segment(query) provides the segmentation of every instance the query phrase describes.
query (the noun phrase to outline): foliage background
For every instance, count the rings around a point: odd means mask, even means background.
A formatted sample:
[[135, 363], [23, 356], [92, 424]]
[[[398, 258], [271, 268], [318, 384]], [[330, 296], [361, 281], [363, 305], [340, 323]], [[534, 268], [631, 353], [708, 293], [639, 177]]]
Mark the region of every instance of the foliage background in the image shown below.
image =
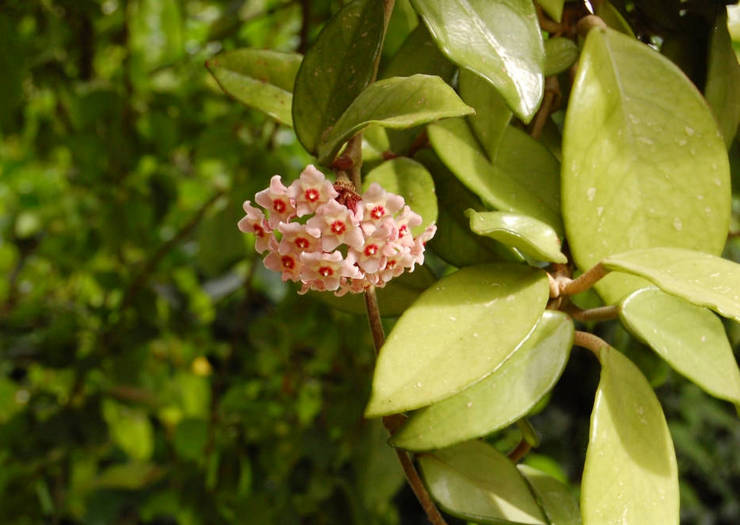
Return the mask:
[[[248, 47], [303, 51], [338, 5], [339, 1], [209, 0], [6, 0], [0, 3], [0, 362], [0, 520], [7, 524], [58, 523], [125, 524], [309, 523], [410, 524], [425, 522], [377, 422], [361, 420], [374, 361], [365, 319], [331, 309], [312, 297], [300, 297], [265, 270], [236, 226], [242, 203], [278, 172], [291, 180], [309, 160], [290, 131], [224, 97], [202, 65], [220, 50]], [[612, 323], [604, 325], [658, 388], [676, 446], [681, 477], [682, 518], [685, 523], [740, 523], [740, 501], [732, 488], [740, 485], [740, 430], [733, 407], [702, 394]], [[599, 366], [589, 355], [575, 353], [546, 408], [532, 419], [544, 442], [527, 460], [576, 485], [580, 477]], [[665, 51], [701, 87], [706, 64], [706, 37], [712, 20], [701, 9], [679, 17], [680, 1], [615, 2], [637, 28], [663, 37]], [[417, 22], [406, 1], [398, 1], [384, 54], [390, 56]], [[514, 430], [490, 438], [504, 451], [519, 440]], [[736, 352], [740, 338], [737, 325], [729, 327]], [[733, 148], [734, 182], [739, 165], [737, 140]], [[726, 253], [738, 261], [737, 237]]]

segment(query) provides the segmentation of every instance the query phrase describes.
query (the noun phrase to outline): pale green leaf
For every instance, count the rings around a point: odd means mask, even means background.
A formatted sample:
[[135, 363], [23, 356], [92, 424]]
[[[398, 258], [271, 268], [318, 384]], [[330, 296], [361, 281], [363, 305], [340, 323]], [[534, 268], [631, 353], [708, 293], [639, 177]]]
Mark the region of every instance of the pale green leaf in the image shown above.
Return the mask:
[[681, 297], [695, 304], [711, 308], [724, 317], [728, 317], [740, 322], [740, 264], [718, 257], [695, 251], [676, 248], [652, 248], [615, 254], [603, 260], [603, 264], [607, 269], [634, 274], [649, 280], [668, 293]]
[[294, 80], [302, 59], [300, 54], [254, 49], [240, 49], [223, 53], [207, 61], [206, 66], [223, 90], [239, 102], [262, 111], [284, 124], [291, 125], [292, 121], [291, 116], [292, 92]]
[[544, 524], [548, 521], [534, 499], [524, 479], [512, 462], [490, 445], [476, 441], [470, 441], [459, 445], [419, 456], [419, 463], [427, 486], [432, 496], [444, 510], [454, 515], [483, 523]]
[[619, 309], [620, 318], [629, 331], [644, 341], [677, 371], [716, 397], [740, 404], [740, 373], [722, 323], [712, 312], [654, 288], [637, 290], [621, 302]]
[[318, 146], [319, 161], [331, 161], [343, 143], [356, 133], [372, 123], [388, 128], [402, 129], [416, 126], [444, 118], [466, 115], [475, 111], [461, 101], [453, 89], [441, 79], [435, 76], [418, 74], [408, 77], [396, 77], [375, 82], [363, 91], [344, 112]]
[[544, 46], [533, 3], [529, 0], [411, 0], [414, 6], [423, 19], [440, 48], [453, 62], [479, 75], [496, 87], [513, 111], [525, 122], [529, 122], [538, 108], [543, 95], [544, 79], [543, 75], [544, 55]]
[[[580, 269], [586, 270], [608, 255], [633, 249], [657, 246], [675, 246], [719, 254], [725, 242], [730, 214], [730, 184], [727, 154], [715, 122], [700, 93], [674, 64], [644, 44], [611, 30], [595, 29], [589, 32], [581, 57], [566, 117], [563, 145], [562, 194], [563, 215], [572, 255]], [[613, 275], [598, 283], [597, 289], [607, 303], [613, 303], [645, 284], [642, 280]]]
[[595, 14], [598, 16], [611, 28], [633, 38], [636, 36], [629, 25], [617, 8], [607, 0], [602, 0], [596, 3]]
[[591, 417], [590, 436], [582, 482], [581, 507], [584, 524], [636, 523], [670, 525], [679, 523], [679, 496], [677, 466], [672, 440], [660, 405], [652, 389], [638, 368], [616, 349], [606, 346], [599, 351], [602, 370]]
[[325, 134], [372, 79], [376, 59], [381, 51], [384, 29], [384, 16], [383, 3], [376, 0], [354, 0], [343, 7], [325, 26], [303, 60], [295, 81], [292, 114], [295, 131], [300, 142], [309, 152], [314, 153]]
[[532, 489], [538, 502], [545, 513], [551, 525], [579, 525], [581, 521], [580, 511], [577, 500], [568, 486], [555, 478], [539, 470], [527, 465], [519, 464], [517, 467]]
[[567, 263], [567, 258], [561, 251], [561, 242], [556, 232], [548, 225], [536, 219], [527, 216], [503, 212], [477, 212], [469, 209], [466, 213], [470, 220], [470, 228], [475, 234], [487, 236], [504, 244], [517, 248], [520, 252], [537, 260], [550, 262]]
[[562, 13], [565, 0], [537, 0], [537, 2], [550, 17], [555, 21], [560, 22], [562, 17]]
[[511, 120], [512, 114], [506, 103], [490, 83], [468, 70], [461, 69], [459, 74], [458, 87], [461, 98], [475, 109], [476, 113], [467, 117], [469, 123], [489, 159], [494, 159], [499, 143]]
[[522, 265], [501, 263], [464, 268], [438, 282], [422, 294], [397, 322], [380, 351], [374, 376], [371, 396], [365, 415], [372, 417], [418, 408], [451, 396], [491, 373], [510, 356], [517, 346], [531, 331], [543, 311], [549, 295], [548, 284], [544, 272]]
[[727, 26], [727, 20], [726, 15], [718, 16], [712, 30], [710, 43], [707, 78], [705, 88], [705, 96], [716, 118], [727, 147], [729, 148], [736, 134], [740, 117], [740, 65], [733, 49]]
[[[541, 172], [532, 172], [526, 168], [526, 162], [515, 168], [509, 160], [513, 152], [505, 152], [503, 145], [497, 149], [502, 157], [501, 168], [490, 163], [478, 144], [466, 122], [462, 119], [450, 119], [428, 126], [429, 139], [434, 149], [445, 164], [467, 188], [480, 197], [484, 203], [499, 210], [524, 214], [543, 221], [558, 231], [560, 227], [559, 209], [556, 204], [558, 194], [548, 193], [554, 182]], [[509, 134], [508, 130], [502, 139], [502, 144]], [[516, 131], [510, 136], [516, 138]], [[557, 178], [553, 186], [557, 187]]]
[[553, 37], [545, 40], [545, 64], [544, 71], [546, 76], [556, 75], [566, 70], [574, 64], [578, 58], [579, 52], [578, 48], [572, 40], [562, 37]]
[[483, 436], [505, 427], [527, 414], [557, 382], [567, 362], [573, 338], [573, 323], [567, 315], [559, 312], [545, 311], [533, 332], [502, 365], [486, 378], [457, 394], [416, 412], [406, 422], [391, 438], [390, 443], [395, 446], [411, 450], [427, 450], [444, 447], [466, 440]]

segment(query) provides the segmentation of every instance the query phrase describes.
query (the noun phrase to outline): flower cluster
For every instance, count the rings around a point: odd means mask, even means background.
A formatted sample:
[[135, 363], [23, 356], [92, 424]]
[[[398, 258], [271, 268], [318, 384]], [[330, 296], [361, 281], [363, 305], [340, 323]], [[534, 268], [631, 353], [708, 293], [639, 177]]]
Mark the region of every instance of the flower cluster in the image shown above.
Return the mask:
[[436, 226], [430, 225], [418, 237], [413, 237], [411, 229], [421, 224], [422, 218], [405, 205], [403, 197], [387, 192], [374, 182], [361, 197], [339, 182], [333, 186], [317, 168], [310, 164], [290, 186], [284, 186], [279, 175], [273, 176], [268, 188], [256, 194], [254, 201], [269, 213], [245, 201], [243, 207], [246, 214], [237, 225], [242, 232], [255, 234], [255, 249], [260, 253], [268, 252], [263, 262], [267, 268], [282, 273], [282, 279], [303, 283], [299, 293], [305, 293], [309, 290], [333, 291], [340, 296], [348, 292], [359, 293], [371, 286], [382, 287], [390, 280], [424, 261], [424, 244], [436, 233]]

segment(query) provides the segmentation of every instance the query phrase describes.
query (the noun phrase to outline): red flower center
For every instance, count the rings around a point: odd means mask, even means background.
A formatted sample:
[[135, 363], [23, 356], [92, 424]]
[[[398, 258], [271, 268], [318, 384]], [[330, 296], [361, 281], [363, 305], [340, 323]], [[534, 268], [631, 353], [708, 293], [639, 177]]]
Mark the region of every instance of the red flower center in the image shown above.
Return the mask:
[[319, 268], [318, 272], [321, 276], [326, 277], [330, 277], [334, 272], [332, 268], [327, 266], [324, 266]]
[[299, 237], [294, 240], [296, 246], [301, 249], [305, 249], [309, 247], [309, 242], [306, 238], [300, 237]]
[[378, 205], [371, 210], [370, 214], [372, 218], [377, 220], [383, 217], [386, 213], [385, 209], [382, 205]]
[[281, 213], [283, 213], [286, 209], [286, 204], [283, 200], [279, 199], [275, 199], [273, 202], [273, 208], [276, 212]]
[[287, 255], [286, 255], [281, 258], [281, 260], [282, 266], [287, 269], [291, 270], [295, 268], [295, 260], [291, 257]]
[[366, 246], [364, 250], [364, 254], [367, 256], [374, 256], [378, 251], [378, 246], [374, 244], [369, 244], [371, 245]]
[[408, 234], [408, 229], [407, 225], [402, 225], [399, 229], [399, 237], [402, 237], [406, 235], [407, 232]]
[[331, 225], [331, 230], [333, 234], [339, 235], [345, 232], [346, 230], [346, 226], [344, 222], [337, 220], [338, 221], [334, 221]]
[[309, 188], [311, 189], [306, 190], [304, 195], [305, 195], [306, 200], [310, 202], [314, 202], [318, 200], [320, 196], [319, 191], [313, 188]]
[[263, 227], [259, 225], [255, 224], [253, 227], [255, 235], [259, 237], [264, 237], [265, 235], [265, 231]]
[[396, 265], [397, 261], [395, 260], [392, 260], [388, 261], [386, 266], [388, 269], [392, 269]]

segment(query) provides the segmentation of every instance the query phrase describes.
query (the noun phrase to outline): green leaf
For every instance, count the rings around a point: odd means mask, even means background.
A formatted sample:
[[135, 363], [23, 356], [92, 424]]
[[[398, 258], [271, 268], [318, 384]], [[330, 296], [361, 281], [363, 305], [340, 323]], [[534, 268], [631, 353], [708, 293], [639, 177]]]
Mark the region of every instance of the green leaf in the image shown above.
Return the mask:
[[543, 76], [544, 52], [542, 38], [533, 3], [529, 0], [412, 0], [414, 7], [421, 16], [441, 50], [455, 63], [479, 75], [496, 87], [512, 110], [525, 122], [529, 122], [538, 108], [543, 95], [544, 80]]
[[539, 4], [548, 15], [555, 21], [560, 22], [562, 17], [562, 13], [565, 0], [537, 0], [537, 4]]
[[425, 26], [421, 23], [409, 35], [383, 71], [379, 78], [383, 79], [387, 78], [407, 76], [418, 74], [436, 75], [447, 81], [451, 79], [456, 68], [439, 50]]
[[488, 444], [476, 441], [471, 441], [459, 445], [420, 456], [419, 463], [426, 483], [432, 496], [444, 510], [456, 516], [485, 523], [546, 524], [547, 520], [538, 506], [522, 476], [511, 461]]
[[579, 54], [578, 48], [574, 42], [568, 38], [558, 37], [554, 37], [545, 40], [545, 62], [544, 71], [546, 76], [556, 75], [566, 70], [574, 64], [578, 58]]
[[[434, 149], [440, 158], [465, 186], [482, 199], [484, 203], [499, 210], [524, 214], [543, 221], [558, 231], [560, 227], [559, 209], [554, 205], [558, 195], [547, 191], [554, 186], [549, 177], [543, 177], [541, 172], [531, 172], [527, 169], [526, 160], [513, 171], [509, 169], [514, 168], [509, 161], [512, 152], [504, 152], [503, 144], [498, 149], [503, 159], [502, 168], [492, 165], [478, 145], [471, 131], [463, 119], [450, 119], [428, 126], [429, 138]], [[507, 140], [508, 130], [501, 142]], [[557, 178], [554, 185], [557, 187]]]
[[202, 460], [203, 456], [203, 452], [208, 441], [208, 423], [205, 419], [188, 418], [180, 421], [175, 428], [174, 439], [174, 446], [175, 450], [180, 457], [194, 461]]
[[592, 524], [613, 523], [642, 523], [679, 524], [679, 496], [676, 460], [672, 440], [661, 407], [653, 391], [637, 367], [616, 349], [606, 346], [599, 351], [602, 370], [591, 417], [590, 436], [582, 482], [581, 509], [584, 523]]
[[555, 478], [539, 470], [527, 465], [519, 464], [517, 468], [531, 487], [540, 506], [544, 511], [551, 525], [577, 525], [581, 523], [581, 516], [577, 500], [568, 486]]
[[603, 264], [607, 269], [634, 274], [649, 280], [668, 293], [681, 297], [695, 304], [711, 308], [724, 317], [728, 317], [740, 322], [740, 265], [729, 260], [699, 252], [675, 248], [653, 248], [627, 252], [614, 255], [604, 259]]
[[369, 86], [358, 96], [341, 116], [318, 146], [318, 154], [320, 162], [331, 161], [343, 143], [353, 135], [370, 124], [376, 124], [389, 128], [402, 129], [417, 126], [439, 119], [470, 114], [475, 111], [461, 101], [453, 89], [438, 77], [420, 74], [407, 77], [396, 77], [376, 82]]
[[611, 28], [635, 39], [635, 35], [630, 26], [616, 7], [607, 0], [603, 0], [597, 3], [596, 2], [595, 14], [598, 16]]
[[414, 413], [390, 439], [390, 443], [394, 446], [411, 450], [427, 450], [444, 447], [469, 439], [480, 437], [505, 427], [527, 414], [557, 382], [567, 362], [573, 338], [573, 323], [566, 314], [546, 310], [531, 335], [523, 341], [510, 357], [489, 376], [459, 393]]
[[226, 201], [225, 207], [200, 222], [197, 233], [198, 249], [197, 255], [199, 267], [209, 276], [220, 275], [233, 264], [247, 255], [243, 235], [233, 226], [243, 215], [240, 206], [234, 198]]
[[295, 132], [302, 145], [311, 153], [315, 153], [322, 138], [371, 80], [374, 72], [374, 64], [381, 50], [384, 30], [384, 16], [383, 3], [375, 0], [355, 0], [343, 7], [323, 28], [316, 41], [307, 53], [296, 76], [292, 113]]
[[716, 118], [728, 150], [736, 134], [740, 117], [740, 66], [734, 51], [727, 26], [727, 17], [723, 14], [717, 18], [711, 34], [709, 53], [707, 78], [705, 88], [705, 97]]
[[363, 183], [363, 189], [367, 189], [371, 183], [376, 182], [387, 191], [400, 195], [404, 198], [408, 206], [422, 217], [422, 223], [411, 230], [414, 236], [418, 235], [429, 225], [436, 221], [438, 211], [434, 183], [431, 175], [423, 165], [411, 159], [402, 157], [387, 161], [371, 171], [365, 176]]
[[100, 489], [108, 489], [139, 490], [148, 485], [155, 482], [163, 476], [164, 470], [156, 465], [149, 463], [139, 461], [122, 464], [115, 464], [103, 470], [93, 483], [95, 488]]
[[644, 341], [677, 371], [716, 397], [740, 404], [740, 373], [722, 323], [714, 314], [704, 308], [693, 305], [677, 297], [666, 294], [655, 288], [637, 290], [621, 302], [619, 309], [620, 318], [629, 331]]
[[206, 61], [206, 66], [224, 92], [245, 105], [262, 111], [286, 125], [292, 125], [291, 111], [293, 83], [302, 59], [300, 54], [254, 49], [240, 49], [221, 54]]
[[522, 215], [500, 212], [476, 212], [471, 209], [465, 213], [470, 219], [470, 228], [474, 233], [492, 238], [504, 244], [515, 247], [521, 252], [537, 260], [550, 262], [567, 263], [567, 258], [561, 251], [561, 242], [556, 232], [548, 225], [536, 219]]
[[130, 408], [109, 399], [105, 399], [102, 404], [103, 417], [108, 425], [111, 438], [123, 451], [133, 459], [146, 460], [150, 458], [153, 451], [153, 429], [146, 413], [142, 410]]
[[[730, 206], [729, 169], [726, 150], [707, 105], [691, 83], [675, 65], [644, 44], [611, 30], [596, 29], [589, 32], [584, 46], [565, 121], [562, 177], [563, 215], [570, 247], [577, 265], [584, 271], [608, 255], [632, 249], [659, 246], [675, 246], [720, 254], [727, 235]], [[614, 303], [635, 289], [644, 286], [644, 281], [613, 275], [597, 284], [597, 289], [607, 303]]]
[[401, 316], [381, 349], [374, 376], [371, 398], [366, 409], [366, 416], [373, 417], [418, 408], [451, 396], [491, 373], [509, 356], [532, 329], [543, 311], [549, 295], [548, 284], [544, 272], [521, 265], [500, 263], [465, 268], [443, 279], [422, 294], [412, 306]]
[[465, 69], [461, 69], [459, 75], [459, 90], [461, 98], [468, 104], [474, 108], [476, 113], [467, 117], [469, 123], [489, 159], [495, 158], [499, 143], [512, 117], [512, 113], [499, 93], [495, 90], [491, 84], [477, 75]]

